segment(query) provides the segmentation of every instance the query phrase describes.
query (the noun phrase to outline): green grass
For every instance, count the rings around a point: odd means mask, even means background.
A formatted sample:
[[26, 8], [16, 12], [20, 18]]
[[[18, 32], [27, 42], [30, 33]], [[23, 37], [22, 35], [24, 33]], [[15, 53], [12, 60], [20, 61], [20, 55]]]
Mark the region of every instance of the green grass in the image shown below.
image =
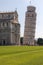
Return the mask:
[[43, 46], [0, 46], [0, 65], [43, 65]]

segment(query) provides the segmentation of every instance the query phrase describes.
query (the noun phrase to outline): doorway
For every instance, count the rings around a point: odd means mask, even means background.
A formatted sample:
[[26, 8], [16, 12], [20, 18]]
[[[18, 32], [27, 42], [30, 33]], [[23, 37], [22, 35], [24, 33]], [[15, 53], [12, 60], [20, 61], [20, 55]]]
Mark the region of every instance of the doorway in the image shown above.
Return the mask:
[[6, 41], [4, 39], [3, 41], [3, 45], [6, 45]]

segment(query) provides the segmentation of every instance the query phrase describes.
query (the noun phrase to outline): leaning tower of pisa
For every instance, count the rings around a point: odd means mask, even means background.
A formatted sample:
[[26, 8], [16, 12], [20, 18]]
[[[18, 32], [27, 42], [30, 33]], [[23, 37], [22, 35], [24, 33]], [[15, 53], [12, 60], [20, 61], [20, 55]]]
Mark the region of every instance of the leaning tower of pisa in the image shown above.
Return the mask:
[[36, 8], [33, 6], [28, 6], [27, 8], [25, 20], [25, 24], [24, 33], [24, 37], [23, 44], [26, 45], [34, 45], [34, 40], [35, 34], [36, 22], [36, 11], [35, 13]]

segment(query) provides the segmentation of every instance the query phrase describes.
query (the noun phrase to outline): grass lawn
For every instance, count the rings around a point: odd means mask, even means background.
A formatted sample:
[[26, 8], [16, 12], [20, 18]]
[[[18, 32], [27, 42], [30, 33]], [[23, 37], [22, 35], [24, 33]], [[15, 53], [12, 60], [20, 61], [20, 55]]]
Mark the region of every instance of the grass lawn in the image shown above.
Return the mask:
[[0, 65], [43, 65], [43, 46], [0, 46]]

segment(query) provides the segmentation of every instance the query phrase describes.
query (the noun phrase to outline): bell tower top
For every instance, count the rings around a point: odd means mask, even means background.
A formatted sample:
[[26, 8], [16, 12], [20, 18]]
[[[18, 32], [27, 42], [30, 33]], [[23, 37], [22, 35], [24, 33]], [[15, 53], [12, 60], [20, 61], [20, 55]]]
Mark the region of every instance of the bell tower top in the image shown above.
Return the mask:
[[27, 11], [35, 11], [36, 8], [33, 6], [28, 6], [27, 9]]

